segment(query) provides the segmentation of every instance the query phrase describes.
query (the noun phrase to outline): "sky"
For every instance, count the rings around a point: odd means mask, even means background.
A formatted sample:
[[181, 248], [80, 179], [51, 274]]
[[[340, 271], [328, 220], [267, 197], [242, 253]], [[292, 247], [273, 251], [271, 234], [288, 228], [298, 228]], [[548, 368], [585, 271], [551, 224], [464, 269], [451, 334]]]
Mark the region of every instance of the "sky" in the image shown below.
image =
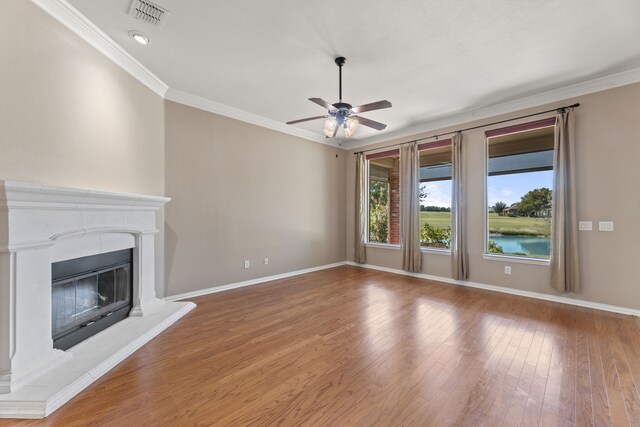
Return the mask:
[[[519, 174], [503, 175], [487, 177], [488, 206], [493, 206], [496, 202], [500, 201], [504, 202], [507, 206], [520, 201], [521, 197], [529, 191], [538, 188], [546, 187], [552, 189], [553, 171], [543, 171], [539, 172], [532, 172]], [[422, 183], [420, 188], [424, 188], [429, 193], [427, 198], [421, 202], [422, 205], [428, 206], [451, 207], [451, 181], [437, 181], [433, 182]]]
[[451, 194], [452, 188], [450, 179], [449, 181], [438, 181], [422, 183], [421, 182], [420, 187], [428, 192], [427, 198], [420, 202], [425, 206], [451, 207]]
[[500, 201], [504, 202], [507, 206], [520, 201], [521, 197], [533, 189], [546, 187], [552, 190], [553, 180], [553, 171], [541, 171], [539, 172], [533, 172], [518, 174], [492, 176], [487, 178], [487, 202], [488, 206], [493, 206], [496, 202]]

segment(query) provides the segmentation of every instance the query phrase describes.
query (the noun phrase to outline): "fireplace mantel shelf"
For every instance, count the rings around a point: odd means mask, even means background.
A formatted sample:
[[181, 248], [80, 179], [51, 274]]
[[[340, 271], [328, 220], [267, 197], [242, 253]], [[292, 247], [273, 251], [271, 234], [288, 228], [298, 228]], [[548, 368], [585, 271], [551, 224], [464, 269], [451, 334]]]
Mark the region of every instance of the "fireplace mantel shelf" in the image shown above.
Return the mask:
[[50, 186], [26, 182], [5, 180], [0, 182], [0, 208], [46, 208], [53, 209], [57, 208], [64, 209], [120, 209], [135, 210], [158, 209], [171, 200], [167, 197], [103, 191]]
[[[196, 306], [191, 302], [165, 302], [155, 296], [155, 255], [156, 213], [171, 199], [164, 197], [68, 188], [7, 180], [0, 182], [0, 417], [42, 418], [58, 408], [138, 348]], [[51, 303], [52, 263], [125, 249], [133, 250], [133, 292], [132, 296], [133, 308], [128, 317], [66, 351], [54, 349], [52, 340]]]

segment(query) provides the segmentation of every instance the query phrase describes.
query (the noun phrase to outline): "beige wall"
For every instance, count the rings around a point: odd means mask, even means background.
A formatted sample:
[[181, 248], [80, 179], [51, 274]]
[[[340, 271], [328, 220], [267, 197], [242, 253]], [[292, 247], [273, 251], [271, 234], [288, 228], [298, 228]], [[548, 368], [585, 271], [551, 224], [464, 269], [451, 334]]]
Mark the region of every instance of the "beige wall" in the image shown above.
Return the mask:
[[[578, 206], [578, 220], [594, 221], [595, 231], [578, 233], [581, 256], [582, 291], [577, 295], [567, 295], [590, 301], [640, 309], [640, 290], [637, 265], [640, 258], [640, 228], [633, 225], [640, 217], [640, 198], [637, 188], [640, 178], [640, 84], [635, 84], [482, 121], [458, 125], [455, 129], [465, 128], [577, 102], [582, 104], [576, 111]], [[469, 231], [470, 281], [550, 294], [558, 294], [548, 286], [549, 268], [545, 266], [519, 264], [502, 261], [483, 260], [482, 256], [484, 241], [484, 131], [489, 128], [464, 133], [465, 161], [467, 173], [466, 192]], [[347, 218], [346, 241], [348, 259], [353, 261], [354, 187], [355, 166], [353, 150], [347, 156], [347, 203], [346, 208]], [[367, 263], [401, 270], [400, 251], [367, 247]], [[423, 254], [423, 273], [451, 278], [450, 256]], [[597, 221], [615, 221], [615, 232], [597, 232]], [[385, 145], [452, 130], [452, 128], [433, 131], [427, 134], [379, 144]], [[509, 277], [503, 273], [505, 265], [511, 265], [512, 273]]]
[[[162, 99], [29, 1], [12, 0], [0, 3], [0, 179], [24, 180], [54, 185], [159, 195], [166, 194], [172, 198], [166, 217], [167, 245], [163, 252], [163, 234], [158, 235], [158, 292], [163, 295], [162, 275], [166, 269], [169, 295], [325, 264], [352, 258], [354, 166], [352, 154], [169, 102]], [[640, 309], [640, 291], [635, 266], [639, 252], [640, 231], [632, 225], [640, 213], [636, 185], [640, 180], [640, 169], [636, 164], [640, 156], [640, 85], [634, 84], [484, 121], [488, 122], [577, 101], [583, 104], [577, 112], [579, 219], [615, 221], [615, 232], [580, 232], [583, 288], [577, 298]], [[483, 260], [484, 183], [482, 177], [484, 130], [465, 133], [471, 281], [554, 294], [548, 286], [548, 267], [512, 263], [512, 276], [502, 274], [506, 262]], [[368, 248], [368, 263], [400, 269], [400, 251]], [[450, 257], [425, 253], [423, 273], [450, 277]], [[242, 268], [244, 258], [253, 262], [249, 270]], [[163, 270], [163, 253], [169, 258]], [[458, 129], [483, 122], [458, 125]], [[261, 262], [269, 256], [270, 266]]]
[[[0, 179], [21, 180], [52, 185], [157, 195], [164, 195], [164, 100], [31, 2], [26, 0], [8, 0], [0, 4]], [[158, 238], [157, 254], [158, 258], [157, 290], [163, 292], [162, 233]]]
[[[166, 262], [167, 296], [338, 262], [345, 260], [345, 151], [168, 101], [165, 106], [166, 164], [166, 193], [173, 201], [166, 207]], [[250, 260], [251, 268], [244, 269], [243, 260]], [[269, 257], [269, 266], [263, 263], [265, 257]]]

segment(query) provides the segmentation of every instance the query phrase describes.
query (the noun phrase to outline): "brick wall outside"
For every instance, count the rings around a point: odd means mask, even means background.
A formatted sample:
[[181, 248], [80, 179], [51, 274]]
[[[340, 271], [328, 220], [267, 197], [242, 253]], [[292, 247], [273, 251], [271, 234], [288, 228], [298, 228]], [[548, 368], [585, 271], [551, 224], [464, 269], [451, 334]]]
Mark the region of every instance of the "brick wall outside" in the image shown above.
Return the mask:
[[389, 230], [389, 243], [394, 244], [400, 244], [400, 164], [399, 159], [394, 159], [394, 168], [390, 170], [389, 185], [389, 215], [390, 219]]

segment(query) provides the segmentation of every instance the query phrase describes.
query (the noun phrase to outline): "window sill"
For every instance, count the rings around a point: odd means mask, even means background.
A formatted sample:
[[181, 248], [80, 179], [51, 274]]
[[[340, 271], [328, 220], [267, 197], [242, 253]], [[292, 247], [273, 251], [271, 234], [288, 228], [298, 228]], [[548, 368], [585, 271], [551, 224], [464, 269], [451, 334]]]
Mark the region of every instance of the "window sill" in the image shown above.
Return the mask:
[[435, 254], [440, 255], [451, 256], [451, 250], [449, 249], [442, 249], [427, 247], [421, 247], [421, 252], [424, 253]]
[[396, 250], [400, 250], [401, 248], [402, 247], [398, 244], [394, 244], [376, 243], [365, 243], [365, 246], [368, 247], [385, 249]]
[[514, 263], [528, 264], [532, 265], [549, 266], [550, 264], [550, 260], [533, 258], [522, 257], [505, 255], [483, 254], [483, 259], [493, 261], [498, 261]]

